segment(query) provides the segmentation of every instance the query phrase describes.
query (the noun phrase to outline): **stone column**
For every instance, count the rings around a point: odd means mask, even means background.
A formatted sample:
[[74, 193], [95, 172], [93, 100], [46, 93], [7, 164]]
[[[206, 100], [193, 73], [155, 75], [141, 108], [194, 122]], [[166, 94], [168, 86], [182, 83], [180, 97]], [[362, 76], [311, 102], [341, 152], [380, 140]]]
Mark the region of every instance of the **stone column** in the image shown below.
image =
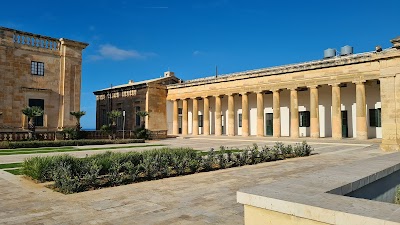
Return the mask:
[[274, 90], [273, 93], [273, 136], [276, 137], [280, 137], [281, 135], [281, 129], [280, 110], [280, 90]]
[[193, 98], [192, 101], [193, 101], [192, 120], [192, 135], [198, 135], [199, 126], [198, 125], [198, 102], [197, 98]]
[[260, 137], [264, 136], [264, 115], [263, 117], [264, 111], [264, 105], [263, 92], [257, 92], [257, 136]]
[[188, 101], [187, 99], [183, 99], [182, 116], [182, 135], [188, 135]]
[[399, 84], [400, 82], [396, 82], [399, 78], [396, 77], [395, 74], [380, 74], [385, 77], [379, 78], [380, 82], [381, 109], [382, 140], [381, 149], [385, 151], [400, 151], [400, 142], [398, 136], [400, 134], [397, 122], [398, 114], [398, 110], [394, 110], [398, 104], [400, 97], [400, 93], [396, 93], [396, 90], [400, 90]]
[[222, 135], [222, 126], [221, 109], [221, 96], [215, 96], [215, 136], [218, 136]]
[[205, 135], [209, 135], [210, 133], [210, 129], [209, 110], [209, 100], [208, 96], [204, 97], [203, 96], [204, 102], [203, 118], [203, 134]]
[[235, 136], [235, 116], [234, 107], [234, 96], [233, 94], [229, 94], [228, 97], [228, 136]]
[[341, 111], [341, 93], [339, 84], [332, 84], [332, 123], [332, 138], [335, 139], [342, 139], [342, 130]]
[[367, 121], [366, 112], [366, 99], [365, 86], [364, 82], [356, 82], [356, 138], [360, 140], [364, 140], [368, 139]]
[[242, 96], [242, 136], [247, 137], [245, 136], [249, 136], [249, 109], [248, 98], [248, 94], [249, 93], [245, 92], [241, 94]]
[[290, 100], [291, 108], [290, 106], [291, 118], [291, 129], [290, 134], [291, 138], [298, 138], [299, 136], [299, 121], [298, 102], [298, 94], [296, 88], [292, 88], [294, 89], [290, 89]]
[[310, 94], [310, 134], [311, 138], [318, 138], [320, 137], [319, 118], [319, 98], [318, 87], [316, 86], [311, 86], [310, 88], [309, 86]]
[[178, 106], [178, 102], [179, 100], [177, 99], [175, 100], [173, 100], [173, 133], [174, 135], [178, 135], [179, 133], [179, 127], [178, 120], [179, 122]]

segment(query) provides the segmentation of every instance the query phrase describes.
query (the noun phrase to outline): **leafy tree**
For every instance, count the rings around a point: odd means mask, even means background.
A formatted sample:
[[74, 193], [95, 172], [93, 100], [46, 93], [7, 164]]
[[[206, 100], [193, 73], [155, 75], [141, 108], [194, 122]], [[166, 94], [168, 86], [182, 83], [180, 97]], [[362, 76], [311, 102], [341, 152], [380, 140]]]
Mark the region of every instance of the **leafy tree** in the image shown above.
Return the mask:
[[142, 118], [141, 125], [142, 129], [146, 128], [145, 127], [145, 117], [149, 115], [150, 114], [146, 111], [140, 111], [136, 113], [136, 114]]
[[121, 117], [122, 116], [122, 112], [117, 110], [113, 110], [107, 113], [107, 114], [109, 118], [111, 121], [111, 129], [113, 134], [113, 138], [114, 140], [116, 136], [116, 132], [117, 128], [116, 123], [117, 119]]
[[70, 115], [74, 116], [76, 118], [77, 122], [76, 121], [76, 126], [75, 130], [78, 132], [80, 132], [81, 128], [82, 128], [80, 124], [80, 119], [87, 113], [84, 111], [77, 111], [75, 112], [70, 112]]
[[33, 106], [31, 107], [27, 107], [22, 110], [22, 113], [26, 116], [28, 117], [28, 129], [30, 132], [30, 138], [36, 139], [36, 135], [35, 130], [36, 127], [35, 122], [35, 118], [38, 117], [42, 116], [44, 114], [44, 110], [41, 108], [37, 106]]

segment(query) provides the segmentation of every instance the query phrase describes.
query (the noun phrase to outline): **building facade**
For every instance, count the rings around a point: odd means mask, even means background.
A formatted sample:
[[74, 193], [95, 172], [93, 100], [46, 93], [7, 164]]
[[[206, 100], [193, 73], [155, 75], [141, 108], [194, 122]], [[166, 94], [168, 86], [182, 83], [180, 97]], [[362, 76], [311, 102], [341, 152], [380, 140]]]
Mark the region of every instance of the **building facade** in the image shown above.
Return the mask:
[[336, 139], [347, 138], [354, 138], [362, 140], [376, 138], [382, 139], [382, 150], [400, 150], [400, 38], [392, 39], [393, 48], [358, 54], [347, 54], [309, 62], [242, 72], [207, 78], [192, 80], [167, 86], [167, 116], [166, 120], [169, 134], [196, 135], [260, 136], [287, 137], [297, 138], [302, 137], [322, 138], [329, 137]]
[[[118, 118], [117, 123], [117, 129], [134, 130], [140, 127], [143, 121], [147, 129], [154, 131], [167, 130], [166, 117], [166, 101], [167, 91], [166, 86], [170, 84], [178, 83], [179, 79], [175, 76], [173, 72], [169, 71], [165, 72], [163, 77], [154, 79], [137, 82], [131, 80], [126, 84], [116, 86], [96, 91], [94, 93], [96, 97], [96, 129], [99, 130], [104, 125], [109, 125], [110, 123], [107, 113], [113, 110], [125, 111], [125, 119], [122, 117]], [[145, 111], [149, 113], [145, 120], [136, 114], [141, 111]], [[125, 126], [122, 125], [125, 122]]]
[[15, 131], [27, 129], [27, 118], [22, 114], [21, 110], [28, 106], [38, 106], [44, 109], [44, 115], [36, 120], [37, 130], [42, 131], [52, 131], [59, 130], [65, 127], [74, 126], [76, 122], [70, 114], [71, 111], [80, 111], [81, 78], [82, 50], [89, 44], [70, 40], [64, 38], [58, 39], [41, 35], [0, 27], [0, 79], [2, 86], [0, 89], [0, 131]]

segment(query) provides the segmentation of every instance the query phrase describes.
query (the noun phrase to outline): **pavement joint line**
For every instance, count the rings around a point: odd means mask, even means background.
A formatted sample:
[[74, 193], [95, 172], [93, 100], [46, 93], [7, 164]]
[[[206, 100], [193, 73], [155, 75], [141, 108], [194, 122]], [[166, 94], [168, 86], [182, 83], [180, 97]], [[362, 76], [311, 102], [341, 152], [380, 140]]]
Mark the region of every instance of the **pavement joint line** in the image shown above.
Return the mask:
[[[278, 141], [260, 140], [254, 140], [232, 139], [221, 139], [209, 138], [211, 139], [205, 138], [191, 138], [189, 139], [206, 140], [213, 140], [224, 141], [222, 140], [241, 142], [257, 142], [274, 143], [278, 142], [291, 143], [300, 143], [303, 141], [288, 141], [284, 140]], [[365, 144], [347, 143], [337, 143], [319, 142], [309, 142], [307, 141], [308, 144], [312, 144], [331, 145], [337, 145], [344, 146], [342, 145], [351, 146], [362, 146], [367, 147], [373, 145], [373, 143], [369, 144]]]

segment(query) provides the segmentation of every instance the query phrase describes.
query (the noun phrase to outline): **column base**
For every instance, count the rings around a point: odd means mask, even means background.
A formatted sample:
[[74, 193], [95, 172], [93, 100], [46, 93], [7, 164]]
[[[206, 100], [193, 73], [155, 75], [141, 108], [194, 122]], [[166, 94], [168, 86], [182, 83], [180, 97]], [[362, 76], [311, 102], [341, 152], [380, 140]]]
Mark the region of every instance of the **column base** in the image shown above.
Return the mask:
[[381, 143], [380, 148], [383, 151], [387, 152], [391, 152], [400, 151], [400, 144], [394, 143], [393, 142], [385, 143], [385, 141], [382, 141], [382, 145]]
[[320, 134], [318, 133], [311, 133], [310, 137], [313, 138], [320, 138]]
[[250, 135], [248, 134], [242, 133], [242, 137], [248, 137]]

